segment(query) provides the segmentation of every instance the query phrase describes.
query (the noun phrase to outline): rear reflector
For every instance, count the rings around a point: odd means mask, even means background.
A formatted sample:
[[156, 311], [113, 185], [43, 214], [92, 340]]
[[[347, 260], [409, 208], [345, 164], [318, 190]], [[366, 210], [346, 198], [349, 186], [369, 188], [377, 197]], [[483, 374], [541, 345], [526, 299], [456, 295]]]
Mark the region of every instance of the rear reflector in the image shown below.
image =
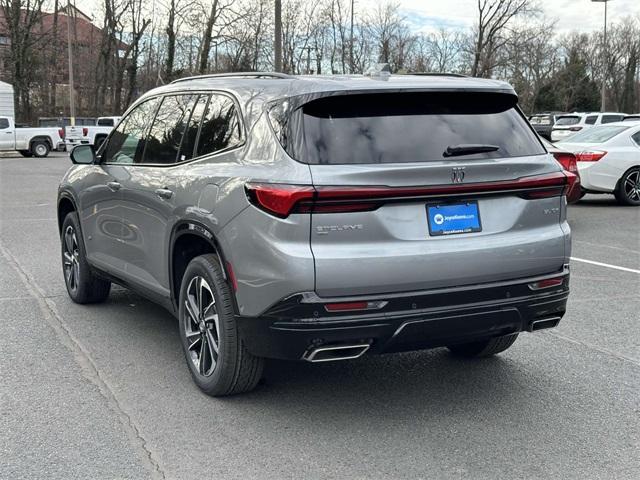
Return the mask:
[[334, 213], [372, 211], [385, 203], [404, 201], [412, 201], [426, 198], [454, 196], [470, 196], [511, 193], [527, 199], [534, 199], [561, 196], [571, 183], [570, 174], [561, 172], [554, 172], [548, 174], [525, 177], [513, 180], [464, 184], [408, 187], [368, 186], [347, 187], [337, 186], [320, 186], [316, 187], [284, 184], [248, 183], [245, 187], [250, 202], [259, 208], [281, 218], [285, 218], [292, 213]]
[[361, 311], [366, 310], [377, 310], [382, 308], [389, 302], [385, 301], [373, 301], [369, 302], [365, 301], [356, 301], [354, 302], [349, 302], [329, 303], [324, 305], [325, 309], [329, 312]]
[[226, 261], [226, 270], [228, 278], [234, 292], [236, 292], [238, 287], [237, 280], [232, 266], [230, 262]]
[[594, 162], [598, 161], [608, 153], [605, 151], [594, 150], [592, 151], [584, 151], [576, 153], [577, 161]]
[[547, 279], [532, 283], [528, 284], [529, 288], [532, 290], [538, 290], [550, 288], [559, 286], [563, 284], [565, 276]]

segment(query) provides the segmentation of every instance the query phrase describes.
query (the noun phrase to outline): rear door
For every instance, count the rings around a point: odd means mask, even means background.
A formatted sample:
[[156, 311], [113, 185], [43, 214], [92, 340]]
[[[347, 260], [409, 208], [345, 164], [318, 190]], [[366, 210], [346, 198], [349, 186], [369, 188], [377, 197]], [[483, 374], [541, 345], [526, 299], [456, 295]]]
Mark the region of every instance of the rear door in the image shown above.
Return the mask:
[[428, 93], [362, 94], [318, 99], [307, 104], [293, 116], [300, 137], [291, 153], [309, 166], [319, 198], [312, 214], [311, 244], [316, 266], [316, 290], [321, 297], [409, 291], [508, 280], [559, 271], [567, 260], [568, 226], [563, 230], [565, 200], [561, 195], [565, 179], [558, 164], [544, 149], [515, 106], [515, 97], [503, 93]]

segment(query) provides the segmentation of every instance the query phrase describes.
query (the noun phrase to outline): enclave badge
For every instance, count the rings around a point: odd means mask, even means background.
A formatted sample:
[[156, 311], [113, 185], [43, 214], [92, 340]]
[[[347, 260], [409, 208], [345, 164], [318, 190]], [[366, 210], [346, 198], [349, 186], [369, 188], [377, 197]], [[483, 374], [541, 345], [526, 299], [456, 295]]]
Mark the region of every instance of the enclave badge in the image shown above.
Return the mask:
[[464, 168], [466, 167], [453, 167], [451, 175], [452, 183], [462, 183], [464, 180], [465, 175]]

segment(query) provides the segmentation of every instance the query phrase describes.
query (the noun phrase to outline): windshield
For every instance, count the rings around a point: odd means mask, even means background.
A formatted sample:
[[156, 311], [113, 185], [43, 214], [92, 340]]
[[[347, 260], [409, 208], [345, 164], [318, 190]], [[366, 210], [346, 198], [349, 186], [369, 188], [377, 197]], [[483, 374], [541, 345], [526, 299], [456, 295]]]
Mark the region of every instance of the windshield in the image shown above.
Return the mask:
[[426, 162], [447, 160], [447, 152], [475, 147], [464, 155], [466, 159], [503, 158], [544, 154], [544, 149], [522, 115], [516, 110], [516, 98], [511, 95], [488, 93], [428, 93], [405, 92], [395, 93], [340, 95], [325, 97], [306, 103], [293, 118], [295, 138], [290, 144], [292, 156], [302, 162], [312, 164], [358, 164]]
[[602, 126], [598, 127], [594, 127], [588, 130], [573, 135], [570, 139], [570, 143], [602, 143], [607, 141], [630, 127], [624, 126]]
[[580, 120], [580, 116], [562, 116], [564, 117], [559, 117], [555, 124], [558, 126], [565, 126], [578, 124]]

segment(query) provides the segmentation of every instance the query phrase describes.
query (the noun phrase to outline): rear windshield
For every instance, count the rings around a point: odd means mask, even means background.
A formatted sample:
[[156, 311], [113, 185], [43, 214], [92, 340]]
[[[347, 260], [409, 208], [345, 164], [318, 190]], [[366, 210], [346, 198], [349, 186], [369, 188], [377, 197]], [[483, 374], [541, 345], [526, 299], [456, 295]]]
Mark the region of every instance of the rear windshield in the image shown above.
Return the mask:
[[495, 146], [498, 150], [467, 154], [462, 159], [500, 158], [544, 154], [544, 149], [524, 118], [515, 107], [516, 97], [504, 94], [439, 92], [435, 93], [396, 93], [340, 95], [321, 98], [305, 104], [294, 118], [294, 140], [291, 144], [293, 157], [307, 164], [367, 164], [424, 162], [448, 160], [444, 153], [448, 148], [472, 145]]
[[111, 118], [100, 118], [99, 120], [98, 118], [97, 125], [100, 126], [114, 126], [115, 121]]
[[636, 122], [640, 121], [640, 116], [627, 116], [621, 121], [626, 122]]
[[631, 127], [621, 126], [597, 126], [571, 136], [567, 141], [571, 143], [603, 143]]
[[564, 117], [559, 117], [556, 122], [556, 125], [561, 126], [573, 125], [578, 124], [580, 120], [580, 116], [562, 116]]

